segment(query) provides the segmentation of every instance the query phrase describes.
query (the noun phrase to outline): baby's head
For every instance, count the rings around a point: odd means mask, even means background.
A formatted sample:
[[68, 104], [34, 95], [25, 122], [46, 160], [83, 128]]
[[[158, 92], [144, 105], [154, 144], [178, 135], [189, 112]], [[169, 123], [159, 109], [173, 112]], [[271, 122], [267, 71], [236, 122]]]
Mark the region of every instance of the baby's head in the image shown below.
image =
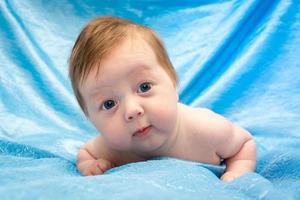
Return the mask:
[[156, 33], [148, 27], [132, 22], [132, 21], [111, 16], [106, 16], [102, 17], [99, 17], [91, 21], [81, 32], [72, 50], [69, 62], [69, 74], [74, 92], [78, 101], [80, 106], [86, 115], [88, 115], [88, 111], [80, 90], [81, 85], [84, 84], [91, 71], [97, 70], [97, 75], [101, 68], [101, 64], [105, 58], [123, 42], [127, 40], [132, 40], [138, 37], [145, 41], [150, 46], [154, 53], [157, 61], [167, 74], [173, 83], [174, 87], [176, 87], [177, 81], [176, 73], [172, 65], [162, 41], [161, 41]]

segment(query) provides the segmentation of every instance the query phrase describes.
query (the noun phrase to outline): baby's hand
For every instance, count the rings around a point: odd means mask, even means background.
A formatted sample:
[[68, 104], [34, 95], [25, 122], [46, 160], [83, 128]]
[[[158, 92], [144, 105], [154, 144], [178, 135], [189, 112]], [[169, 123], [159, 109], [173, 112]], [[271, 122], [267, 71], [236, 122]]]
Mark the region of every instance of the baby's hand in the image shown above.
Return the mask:
[[81, 165], [80, 167], [78, 166], [79, 169], [83, 169], [81, 170], [80, 170], [83, 175], [87, 176], [98, 175], [102, 174], [106, 171], [114, 167], [112, 163], [110, 161], [103, 159], [99, 159], [95, 160], [87, 160], [79, 164], [80, 165]]
[[239, 177], [239, 175], [232, 171], [228, 171], [226, 172], [222, 175], [220, 179], [226, 182], [229, 182], [233, 180], [238, 177]]

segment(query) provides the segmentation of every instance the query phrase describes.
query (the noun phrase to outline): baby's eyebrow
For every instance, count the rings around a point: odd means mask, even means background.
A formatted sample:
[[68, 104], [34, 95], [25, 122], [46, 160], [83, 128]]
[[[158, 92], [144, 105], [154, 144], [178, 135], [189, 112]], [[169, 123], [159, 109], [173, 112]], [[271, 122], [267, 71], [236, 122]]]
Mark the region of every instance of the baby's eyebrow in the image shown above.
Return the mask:
[[98, 98], [100, 96], [105, 96], [103, 95], [104, 91], [103, 90], [112, 86], [108, 85], [100, 84], [98, 82], [98, 84], [87, 86], [84, 88], [82, 89], [86, 92], [84, 92], [87, 98], [89, 98], [93, 100], [97, 97]]
[[153, 69], [147, 65], [142, 64], [140, 65], [139, 65], [133, 69], [129, 71], [128, 76], [131, 76], [136, 77], [140, 75], [147, 74], [149, 74]]
[[103, 88], [108, 88], [112, 86], [104, 85], [106, 86], [98, 86], [92, 89], [91, 88], [91, 92], [89, 94], [90, 97], [95, 98], [97, 96], [102, 96], [99, 94], [104, 94], [100, 92], [102, 91], [101, 90], [105, 89]]

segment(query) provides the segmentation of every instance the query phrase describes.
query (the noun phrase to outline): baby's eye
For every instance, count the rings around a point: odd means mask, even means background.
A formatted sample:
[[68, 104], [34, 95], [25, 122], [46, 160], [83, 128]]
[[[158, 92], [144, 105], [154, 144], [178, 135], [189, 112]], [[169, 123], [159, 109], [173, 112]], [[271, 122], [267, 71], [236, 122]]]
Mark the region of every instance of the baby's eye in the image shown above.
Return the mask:
[[108, 110], [112, 108], [116, 105], [116, 102], [113, 100], [108, 100], [104, 101], [104, 102], [101, 107], [103, 110]]
[[152, 85], [152, 84], [148, 82], [143, 82], [145, 83], [140, 84], [138, 88], [138, 93], [144, 93], [150, 90]]

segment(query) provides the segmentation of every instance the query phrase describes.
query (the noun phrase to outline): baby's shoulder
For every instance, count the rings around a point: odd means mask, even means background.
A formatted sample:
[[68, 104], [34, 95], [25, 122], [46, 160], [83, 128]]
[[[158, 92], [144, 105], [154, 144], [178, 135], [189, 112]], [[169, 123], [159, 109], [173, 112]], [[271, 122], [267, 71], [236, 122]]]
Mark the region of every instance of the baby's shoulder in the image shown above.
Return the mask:
[[184, 117], [190, 120], [190, 119], [194, 119], [194, 120], [198, 121], [202, 119], [203, 120], [215, 117], [215, 113], [214, 112], [207, 108], [197, 107], [193, 107], [182, 104], [180, 106], [181, 114]]
[[196, 107], [192, 107], [184, 105], [182, 107], [182, 116], [184, 119], [186, 124], [190, 127], [198, 131], [209, 131], [215, 130], [219, 128], [223, 128], [228, 125], [228, 120], [224, 117], [222, 115], [218, 114], [211, 110], [207, 108]]

